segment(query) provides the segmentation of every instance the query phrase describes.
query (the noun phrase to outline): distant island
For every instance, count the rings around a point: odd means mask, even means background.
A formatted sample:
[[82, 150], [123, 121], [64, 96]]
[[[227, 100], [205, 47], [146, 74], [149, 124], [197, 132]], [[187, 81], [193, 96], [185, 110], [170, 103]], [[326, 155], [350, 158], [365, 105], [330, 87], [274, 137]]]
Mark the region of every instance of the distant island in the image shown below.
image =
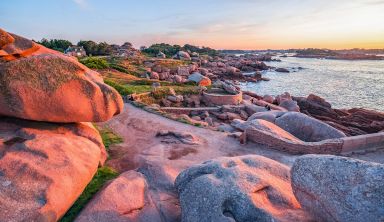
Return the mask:
[[329, 59], [352, 60], [384, 60], [384, 56], [379, 56], [380, 54], [384, 54], [384, 50], [376, 49], [372, 50], [362, 49], [337, 50], [319, 49], [306, 49], [304, 50], [298, 50], [294, 56], [294, 57], [305, 58], [312, 58]]
[[[384, 49], [349, 49], [337, 50], [323, 49], [309, 48], [307, 49], [298, 49], [276, 50], [269, 49], [267, 50], [218, 50], [222, 53], [227, 54], [247, 54], [251, 53], [266, 54], [276, 55], [281, 53], [286, 54], [294, 54], [290, 56], [301, 58], [309, 58], [328, 59], [351, 60], [384, 60]], [[280, 57], [287, 57], [287, 55], [283, 55]]]

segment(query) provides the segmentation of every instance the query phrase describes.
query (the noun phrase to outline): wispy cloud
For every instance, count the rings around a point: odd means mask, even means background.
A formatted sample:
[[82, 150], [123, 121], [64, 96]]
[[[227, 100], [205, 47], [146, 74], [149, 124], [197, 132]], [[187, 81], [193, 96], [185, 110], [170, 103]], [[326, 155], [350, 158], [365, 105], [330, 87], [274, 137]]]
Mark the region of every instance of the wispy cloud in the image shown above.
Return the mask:
[[87, 0], [71, 0], [80, 7], [84, 9], [88, 7], [88, 5]]

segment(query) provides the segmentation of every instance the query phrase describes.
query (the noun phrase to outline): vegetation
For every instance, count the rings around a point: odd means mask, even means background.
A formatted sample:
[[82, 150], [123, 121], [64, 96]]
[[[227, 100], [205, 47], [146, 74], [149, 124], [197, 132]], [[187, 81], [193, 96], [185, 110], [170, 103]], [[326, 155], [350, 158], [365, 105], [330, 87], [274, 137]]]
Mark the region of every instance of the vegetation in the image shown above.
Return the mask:
[[[117, 177], [118, 173], [114, 169], [110, 167], [105, 166], [99, 168], [89, 184], [86, 187], [83, 192], [80, 196], [72, 206], [61, 219], [60, 222], [72, 222], [85, 206], [91, 199], [103, 186], [106, 182]], [[109, 150], [110, 145], [120, 143], [124, 141], [120, 136], [116, 135], [113, 131], [107, 128], [100, 128], [96, 127], [99, 131], [107, 151]]]
[[123, 142], [123, 138], [113, 132], [111, 129], [107, 128], [98, 128], [99, 131], [103, 141], [103, 143], [107, 151], [108, 151], [110, 146], [114, 144], [118, 144]]
[[201, 54], [213, 56], [217, 55], [218, 53], [217, 51], [208, 47], [200, 47], [187, 44], [182, 47], [179, 45], [172, 45], [164, 43], [159, 43], [161, 44], [154, 44], [147, 48], [143, 48], [142, 51], [143, 52], [148, 55], [152, 56], [156, 56], [159, 52], [163, 52], [167, 57], [171, 57], [181, 50], [183, 51], [187, 51], [191, 53], [195, 52]]
[[[128, 83], [121, 83], [108, 79], [104, 79], [104, 82], [114, 88], [122, 95], [129, 95], [134, 93], [138, 94], [152, 91], [152, 84], [156, 81], [144, 79], [133, 80]], [[160, 99], [165, 97], [169, 92], [169, 88], [173, 88], [177, 94], [196, 94], [199, 92], [198, 89], [194, 83], [181, 84], [173, 83], [162, 81], [160, 81], [161, 87], [154, 92], [152, 96], [156, 99]]]
[[97, 171], [95, 175], [91, 181], [80, 196], [72, 206], [67, 212], [61, 219], [60, 222], [72, 222], [81, 211], [84, 207], [89, 201], [102, 187], [106, 182], [117, 177], [119, 175], [116, 171], [109, 167], [102, 167], [97, 170]]
[[171, 57], [181, 50], [181, 46], [177, 45], [173, 45], [162, 43], [158, 44], [154, 44], [147, 48], [143, 50], [143, 52], [151, 56], [156, 56], [159, 52], [163, 52], [167, 57]]
[[[200, 47], [189, 44], [185, 44], [184, 46], [176, 45], [172, 45], [164, 43], [160, 43], [158, 44], [154, 44], [147, 48], [145, 47], [140, 48], [143, 54], [150, 56], [156, 56], [160, 52], [162, 52], [169, 58], [176, 54], [179, 51], [186, 51], [190, 53], [194, 52], [204, 55], [215, 56], [219, 54], [219, 51], [208, 47]], [[117, 45], [111, 45], [105, 42], [97, 43], [91, 40], [82, 40], [77, 43], [77, 46], [82, 46], [88, 55], [93, 56], [107, 56], [112, 55], [113, 51], [116, 50]], [[45, 47], [64, 52], [68, 47], [73, 45], [70, 41], [61, 39], [54, 39], [48, 40], [43, 38], [39, 43], [45, 46]], [[119, 47], [127, 49], [132, 47], [132, 43], [126, 42]]]
[[308, 48], [309, 49], [300, 50], [296, 50], [297, 54], [302, 55], [323, 55], [325, 56], [336, 55], [338, 54], [334, 51], [326, 49], [322, 49]]
[[140, 85], [124, 84], [120, 84], [115, 82], [111, 80], [106, 79], [104, 82], [114, 88], [122, 95], [129, 95], [135, 93], [139, 93], [150, 92], [151, 90], [151, 86], [149, 85]]
[[83, 64], [89, 68], [94, 69], [105, 69], [110, 67], [110, 65], [105, 58], [97, 57], [88, 57], [78, 60]]
[[42, 40], [38, 42], [40, 44], [48, 48], [62, 52], [64, 52], [68, 47], [73, 45], [70, 41], [66, 40], [58, 39], [54, 39], [48, 40], [44, 38]]
[[76, 44], [79, 46], [82, 46], [88, 55], [96, 56], [99, 55], [111, 55], [113, 51], [113, 47], [105, 42], [97, 43], [93, 41], [87, 40], [89, 41], [80, 41]]

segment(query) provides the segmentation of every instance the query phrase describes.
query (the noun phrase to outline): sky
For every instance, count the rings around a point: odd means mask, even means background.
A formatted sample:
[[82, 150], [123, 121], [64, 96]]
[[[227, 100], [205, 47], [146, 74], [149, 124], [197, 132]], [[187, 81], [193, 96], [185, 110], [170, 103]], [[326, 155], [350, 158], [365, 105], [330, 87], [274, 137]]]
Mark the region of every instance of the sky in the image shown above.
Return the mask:
[[384, 48], [384, 0], [0, 0], [0, 28], [13, 33], [35, 40], [56, 38], [69, 40], [76, 44], [79, 40], [105, 41], [111, 44], [121, 44], [127, 41], [133, 43], [134, 47], [148, 46], [154, 43], [184, 44], [188, 43], [200, 46], [206, 46], [218, 49], [277, 49], [300, 48], [325, 48], [334, 49], [357, 48]]

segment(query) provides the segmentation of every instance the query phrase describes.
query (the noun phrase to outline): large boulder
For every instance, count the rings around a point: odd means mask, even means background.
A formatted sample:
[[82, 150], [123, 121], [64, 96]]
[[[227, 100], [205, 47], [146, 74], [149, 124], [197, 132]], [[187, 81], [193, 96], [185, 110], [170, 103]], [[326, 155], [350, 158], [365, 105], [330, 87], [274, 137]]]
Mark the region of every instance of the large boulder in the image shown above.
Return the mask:
[[41, 121], [56, 122], [95, 122], [106, 121], [122, 111], [123, 107], [123, 102], [121, 97], [116, 90], [103, 83], [101, 76], [96, 72], [89, 69], [78, 62], [76, 58], [66, 56], [56, 51], [48, 49], [36, 43], [16, 35], [0, 30], [0, 103], [0, 115], [9, 116], [25, 119]]
[[332, 139], [339, 138], [347, 136], [342, 132], [325, 123], [313, 118], [301, 113], [293, 112], [288, 112], [283, 115], [275, 119], [275, 124], [300, 139], [307, 142], [316, 142], [328, 139]]
[[247, 101], [243, 101], [243, 102], [245, 106], [245, 110], [247, 113], [247, 114], [251, 116], [252, 115], [256, 113], [264, 112], [268, 111], [268, 109], [264, 107], [256, 105], [252, 103]]
[[46, 123], [2, 117], [0, 122], [0, 209], [1, 221], [57, 221], [68, 210], [83, 191], [92, 178], [100, 164], [104, 163], [107, 155], [97, 130], [90, 124], [84, 123], [68, 124]]
[[188, 81], [190, 81], [194, 82], [199, 85], [202, 86], [210, 86], [211, 84], [211, 80], [207, 77], [206, 77], [201, 74], [197, 72], [196, 72], [192, 73], [192, 74], [188, 76]]
[[288, 167], [270, 159], [261, 156], [249, 155], [250, 156], [230, 157], [232, 158], [224, 157], [216, 159], [191, 167], [179, 174], [175, 181], [175, 185], [178, 191], [182, 213], [182, 221], [186, 222], [195, 221], [295, 221], [306, 221], [310, 218], [302, 211], [300, 205], [294, 197], [290, 184], [289, 168]]
[[149, 221], [162, 221], [161, 216], [151, 198], [148, 185], [146, 179], [141, 173], [134, 171], [127, 171], [111, 182], [90, 201], [74, 222], [96, 222], [105, 221], [112, 222], [135, 221], [140, 221], [144, 222]]
[[317, 221], [349, 221], [353, 222], [366, 221], [378, 222], [384, 220], [384, 165], [380, 164], [342, 157], [327, 155], [307, 155], [297, 159], [294, 164], [291, 170], [293, 191], [296, 197], [304, 209], [311, 213]]
[[272, 123], [275, 123], [276, 119], [280, 117], [286, 113], [286, 112], [281, 111], [277, 111], [273, 110], [275, 111], [269, 111], [257, 112], [252, 115], [248, 118], [248, 122], [249, 121], [256, 119], [260, 119], [268, 121]]
[[[243, 127], [245, 132], [247, 128], [251, 128], [256, 129], [265, 133], [271, 134], [273, 136], [277, 139], [282, 140], [287, 140], [293, 143], [302, 143], [302, 141], [283, 129], [276, 125], [268, 121], [260, 119], [253, 119], [255, 120], [247, 121], [244, 125]], [[251, 134], [247, 134], [248, 137]], [[257, 138], [254, 139], [257, 140]]]
[[279, 106], [284, 108], [289, 111], [298, 112], [300, 112], [300, 107], [298, 106], [296, 101], [292, 100], [282, 100], [284, 101], [280, 102]]
[[191, 58], [188, 52], [183, 51], [179, 51], [176, 55], [177, 58], [181, 60], [191, 60]]
[[366, 134], [376, 133], [384, 130], [384, 113], [376, 111], [359, 108], [355, 108], [347, 110], [335, 109], [332, 108], [330, 103], [326, 102], [322, 97], [311, 94], [307, 98], [301, 97], [293, 97], [297, 101], [301, 111], [310, 115], [317, 119], [324, 121], [336, 128], [342, 131], [346, 134], [352, 136]]

